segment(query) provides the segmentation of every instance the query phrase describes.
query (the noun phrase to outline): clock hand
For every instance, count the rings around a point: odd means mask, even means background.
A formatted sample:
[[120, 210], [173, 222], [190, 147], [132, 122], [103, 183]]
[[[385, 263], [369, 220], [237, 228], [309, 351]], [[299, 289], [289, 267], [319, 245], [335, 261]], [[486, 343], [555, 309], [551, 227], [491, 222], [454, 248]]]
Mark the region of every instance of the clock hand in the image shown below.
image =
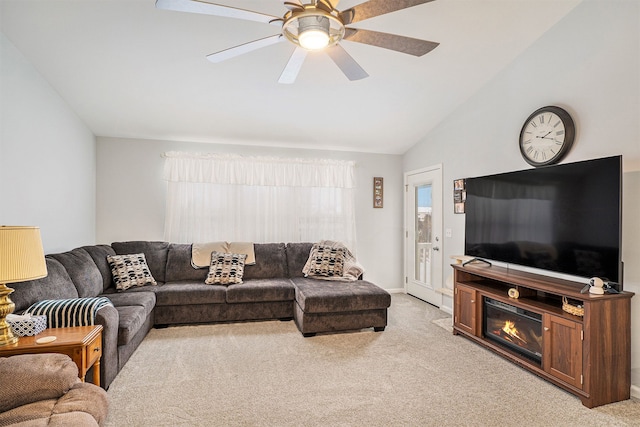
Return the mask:
[[539, 138], [543, 139], [547, 138], [548, 135], [552, 133], [552, 131], [549, 131], [548, 133], [543, 136], [539, 137], [541, 136], [537, 136], [537, 138]]

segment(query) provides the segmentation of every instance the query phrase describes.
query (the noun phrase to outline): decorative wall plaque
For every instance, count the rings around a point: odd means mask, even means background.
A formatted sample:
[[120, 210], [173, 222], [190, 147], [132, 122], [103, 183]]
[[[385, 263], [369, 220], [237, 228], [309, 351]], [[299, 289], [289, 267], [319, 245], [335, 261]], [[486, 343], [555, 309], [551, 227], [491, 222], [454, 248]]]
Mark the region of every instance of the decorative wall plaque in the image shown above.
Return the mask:
[[383, 208], [383, 177], [373, 177], [373, 208]]
[[466, 183], [464, 179], [455, 179], [454, 182], [453, 198], [454, 204], [454, 213], [461, 214], [465, 213], [466, 191]]

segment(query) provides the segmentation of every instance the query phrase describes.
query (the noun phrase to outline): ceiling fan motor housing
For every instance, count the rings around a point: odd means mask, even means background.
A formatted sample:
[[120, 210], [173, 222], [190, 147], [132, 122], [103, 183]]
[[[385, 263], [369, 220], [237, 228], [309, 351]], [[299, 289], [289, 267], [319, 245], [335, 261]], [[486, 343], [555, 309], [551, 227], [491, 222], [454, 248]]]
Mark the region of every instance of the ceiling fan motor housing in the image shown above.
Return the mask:
[[[283, 24], [283, 33], [289, 41], [308, 50], [316, 50], [335, 45], [343, 39], [345, 32], [345, 28], [343, 22], [337, 17], [338, 12], [334, 10], [332, 14], [313, 5], [304, 5], [304, 8], [296, 9], [291, 11], [286, 14]], [[307, 41], [314, 40], [322, 40], [318, 45], [307, 44]]]

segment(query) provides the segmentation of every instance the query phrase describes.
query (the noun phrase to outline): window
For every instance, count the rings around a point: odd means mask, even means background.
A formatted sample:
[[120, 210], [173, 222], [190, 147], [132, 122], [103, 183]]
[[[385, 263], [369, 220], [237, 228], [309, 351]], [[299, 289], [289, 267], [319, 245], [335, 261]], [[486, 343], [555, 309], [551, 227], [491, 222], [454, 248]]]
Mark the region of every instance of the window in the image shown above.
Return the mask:
[[355, 162], [318, 159], [293, 159], [269, 157], [245, 157], [234, 155], [165, 152], [165, 179], [167, 183], [167, 194], [165, 224], [165, 240], [178, 243], [217, 241], [286, 242], [316, 241], [324, 239], [341, 241], [354, 252], [356, 242], [354, 201], [355, 183]]

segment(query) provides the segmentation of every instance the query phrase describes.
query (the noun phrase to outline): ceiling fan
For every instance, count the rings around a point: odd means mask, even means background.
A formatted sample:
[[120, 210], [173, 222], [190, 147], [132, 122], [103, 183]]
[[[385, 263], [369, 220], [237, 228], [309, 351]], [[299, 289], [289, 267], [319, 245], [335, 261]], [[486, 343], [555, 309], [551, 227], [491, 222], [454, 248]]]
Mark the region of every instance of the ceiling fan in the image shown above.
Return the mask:
[[312, 0], [308, 3], [303, 3], [299, 0], [284, 1], [283, 5], [289, 10], [281, 17], [273, 16], [247, 10], [212, 3], [202, 0], [156, 0], [156, 8], [204, 14], [262, 22], [280, 27], [281, 32], [275, 35], [256, 40], [208, 55], [207, 59], [215, 63], [264, 47], [285, 41], [288, 41], [297, 46], [279, 78], [279, 83], [294, 83], [308, 52], [324, 50], [342, 71], [350, 81], [357, 80], [369, 77], [367, 73], [345, 50], [339, 43], [344, 40], [376, 46], [416, 56], [422, 56], [437, 47], [439, 43], [375, 31], [346, 27], [351, 24], [382, 15], [429, 2], [434, 0], [370, 0], [343, 11], [338, 11], [334, 6], [340, 0]]

